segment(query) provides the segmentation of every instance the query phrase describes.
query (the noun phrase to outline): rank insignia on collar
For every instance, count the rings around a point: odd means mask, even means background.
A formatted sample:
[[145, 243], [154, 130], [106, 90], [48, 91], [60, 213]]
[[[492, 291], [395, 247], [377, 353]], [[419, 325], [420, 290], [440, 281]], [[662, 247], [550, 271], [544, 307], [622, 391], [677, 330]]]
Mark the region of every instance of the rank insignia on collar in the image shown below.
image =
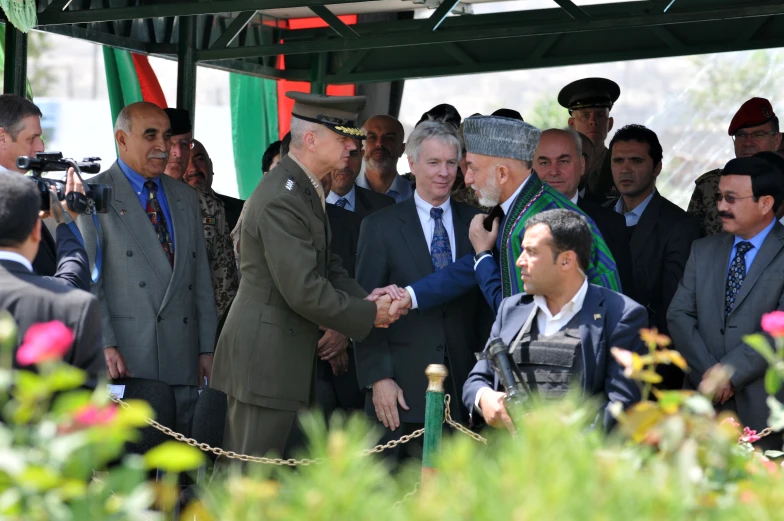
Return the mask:
[[294, 184], [295, 184], [293, 180], [294, 179], [288, 179], [286, 183], [285, 188], [290, 191], [293, 190]]
[[601, 319], [601, 314], [594, 314], [593, 318], [595, 319], [593, 320], [597, 320]]

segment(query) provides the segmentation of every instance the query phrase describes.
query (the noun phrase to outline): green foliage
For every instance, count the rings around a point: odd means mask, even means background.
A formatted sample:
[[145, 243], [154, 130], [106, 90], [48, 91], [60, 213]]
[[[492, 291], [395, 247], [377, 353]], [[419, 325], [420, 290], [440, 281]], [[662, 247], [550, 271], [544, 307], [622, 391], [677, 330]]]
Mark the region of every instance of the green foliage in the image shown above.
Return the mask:
[[564, 128], [567, 124], [568, 116], [568, 112], [558, 103], [556, 99], [550, 96], [545, 96], [537, 100], [533, 105], [533, 109], [524, 114], [525, 121], [543, 130], [551, 128]]

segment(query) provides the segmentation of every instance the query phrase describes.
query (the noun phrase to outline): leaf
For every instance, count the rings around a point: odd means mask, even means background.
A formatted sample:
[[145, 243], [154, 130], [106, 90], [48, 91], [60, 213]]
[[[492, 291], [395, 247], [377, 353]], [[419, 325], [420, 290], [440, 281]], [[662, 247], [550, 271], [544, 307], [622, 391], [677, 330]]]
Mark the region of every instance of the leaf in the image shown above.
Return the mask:
[[772, 450], [767, 450], [769, 451], [765, 451], [764, 455], [767, 457], [772, 458], [778, 458], [782, 456], [784, 456], [784, 452], [780, 451]]
[[21, 474], [18, 478], [19, 483], [24, 487], [31, 490], [42, 491], [52, 489], [60, 484], [60, 477], [50, 469], [39, 466], [28, 466]]
[[650, 370], [645, 370], [640, 372], [637, 379], [641, 381], [654, 384], [662, 382], [663, 379], [661, 375], [660, 375], [654, 371]]
[[92, 392], [84, 390], [74, 391], [66, 393], [62, 393], [55, 398], [51, 411], [56, 416], [72, 413], [90, 402]]
[[42, 377], [37, 374], [27, 371], [17, 371], [16, 386], [15, 392], [22, 402], [25, 398], [34, 399], [44, 397], [48, 395], [48, 389], [46, 383]]
[[674, 414], [679, 410], [680, 406], [686, 399], [689, 395], [685, 392], [681, 391], [662, 391], [654, 390], [654, 393], [657, 398], [659, 406], [665, 414]]
[[775, 364], [776, 359], [774, 352], [767, 339], [764, 335], [757, 333], [758, 334], [747, 335], [743, 337], [743, 341], [758, 352], [771, 365]]
[[784, 405], [773, 396], [768, 396], [766, 402], [770, 410], [770, 415], [768, 421], [768, 426], [773, 430], [778, 432], [784, 429]]
[[81, 386], [86, 381], [87, 377], [86, 373], [80, 369], [64, 363], [58, 365], [50, 374], [45, 377], [46, 382], [50, 390], [55, 392], [71, 390]]
[[152, 470], [156, 468], [171, 472], [180, 472], [197, 469], [204, 461], [204, 456], [200, 450], [180, 442], [172, 441], [167, 441], [149, 451], [144, 455], [145, 465]]
[[706, 396], [695, 394], [690, 396], [685, 400], [684, 405], [690, 409], [694, 414], [711, 417], [715, 417], [715, 410], [711, 401]]
[[765, 374], [765, 388], [766, 392], [770, 395], [775, 395], [780, 389], [782, 385], [782, 381], [781, 377], [778, 372], [775, 368], [768, 368]]
[[654, 402], [640, 402], [628, 410], [627, 409], [626, 422], [622, 425], [623, 429], [634, 441], [638, 443], [644, 440], [649, 433], [652, 427], [654, 427], [664, 415]]
[[149, 404], [142, 400], [127, 400], [128, 407], [120, 407], [115, 420], [115, 425], [134, 427], [143, 427], [147, 426], [147, 419], [154, 419], [155, 415], [153, 410]]

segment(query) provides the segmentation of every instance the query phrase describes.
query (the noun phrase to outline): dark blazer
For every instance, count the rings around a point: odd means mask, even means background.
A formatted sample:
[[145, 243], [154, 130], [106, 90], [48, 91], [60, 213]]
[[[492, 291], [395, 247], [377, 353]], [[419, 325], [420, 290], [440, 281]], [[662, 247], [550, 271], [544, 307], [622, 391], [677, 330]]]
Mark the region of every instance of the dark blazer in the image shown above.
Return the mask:
[[[763, 243], [747, 273], [730, 314], [725, 323], [724, 314], [725, 290], [734, 236], [726, 233], [710, 236], [693, 242], [684, 275], [667, 313], [669, 329], [675, 345], [685, 358], [691, 370], [687, 377], [687, 387], [694, 387], [699, 384], [706, 370], [717, 363], [726, 364], [733, 368], [731, 379], [736, 395], [721, 408], [736, 411], [742, 423], [759, 432], [766, 427], [769, 414], [763, 377], [767, 366], [765, 360], [743, 341], [744, 336], [760, 332], [762, 315], [776, 310], [784, 311], [784, 227], [777, 222]], [[769, 448], [781, 449], [781, 434], [764, 438]], [[784, 402], [784, 390], [776, 397]]]
[[245, 201], [243, 200], [220, 194], [215, 193], [216, 197], [223, 202], [226, 214], [226, 219], [230, 230], [234, 229], [240, 216]]
[[[643, 308], [629, 298], [606, 288], [590, 284], [580, 312], [580, 333], [585, 371], [582, 383], [584, 395], [600, 397], [601, 407], [597, 418], [608, 431], [616, 422], [606, 407], [613, 402], [620, 402], [626, 408], [640, 400], [642, 395], [636, 383], [624, 377], [622, 368], [610, 353], [610, 348], [618, 347], [643, 354], [645, 350], [638, 331], [647, 326], [647, 317]], [[535, 307], [532, 295], [518, 294], [503, 300], [489, 338], [501, 338], [505, 344], [511, 345]], [[495, 390], [499, 389], [500, 383], [487, 360], [477, 362], [463, 388], [462, 396], [464, 404], [471, 413], [472, 422], [481, 421], [481, 414], [473, 409], [477, 393], [483, 387], [490, 387]]]
[[[10, 312], [18, 326], [18, 341], [15, 347], [15, 353], [30, 326], [36, 323], [47, 322], [55, 320], [62, 322], [74, 332], [75, 338], [73, 346], [64, 358], [65, 361], [88, 372], [91, 376], [95, 377], [105, 372], [105, 367], [100, 330], [101, 317], [97, 299], [87, 292], [69, 287], [61, 282], [40, 276], [29, 271], [22, 264], [3, 259], [0, 263], [0, 309]], [[18, 366], [14, 355], [14, 368]]]
[[373, 191], [359, 186], [355, 184], [355, 199], [356, 213], [362, 218], [366, 217], [371, 214], [379, 210], [395, 204], [395, 200], [391, 197]]
[[629, 239], [626, 228], [625, 217], [612, 210], [601, 206], [580, 196], [576, 205], [595, 222], [615, 260], [621, 282], [623, 293], [628, 296], [633, 294], [633, 277], [632, 262], [629, 247]]
[[42, 236], [38, 253], [32, 264], [35, 271], [38, 275], [52, 278], [59, 282], [74, 288], [89, 291], [91, 281], [87, 253], [78, 235], [79, 231], [74, 224], [75, 232], [67, 225], [61, 224], [56, 227], [57, 240], [54, 239], [46, 225], [42, 225]]
[[343, 266], [348, 273], [349, 277], [354, 278], [355, 274], [356, 259], [360, 228], [362, 219], [359, 215], [352, 212], [331, 204], [326, 204], [326, 211], [332, 232], [332, 236], [330, 246], [332, 253], [340, 256], [343, 262]]
[[[409, 410], [400, 410], [401, 423], [422, 423], [424, 419], [427, 381], [424, 371], [429, 364], [447, 364], [453, 386], [445, 391], [456, 398], [473, 364], [475, 352], [480, 350], [487, 338], [492, 315], [478, 288], [474, 287], [469, 293], [447, 304], [426, 311], [414, 310], [387, 329], [375, 329], [364, 341], [356, 343], [357, 373], [360, 387], [365, 388], [384, 378], [394, 378], [403, 391]], [[432, 261], [413, 197], [407, 200], [378, 212], [365, 219], [361, 227], [357, 267], [357, 280], [367, 290], [394, 284], [403, 287], [433, 272]], [[471, 253], [472, 249], [468, 234], [470, 220], [480, 211], [467, 205], [451, 202], [452, 220], [454, 228], [457, 258]], [[453, 407], [454, 413], [459, 413], [459, 407]]]

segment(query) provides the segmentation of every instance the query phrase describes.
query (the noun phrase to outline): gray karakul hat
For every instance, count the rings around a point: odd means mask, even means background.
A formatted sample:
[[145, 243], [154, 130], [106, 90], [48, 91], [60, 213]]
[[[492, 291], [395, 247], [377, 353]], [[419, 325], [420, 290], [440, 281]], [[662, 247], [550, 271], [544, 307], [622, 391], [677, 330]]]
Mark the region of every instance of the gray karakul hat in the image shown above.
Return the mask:
[[355, 125], [359, 113], [366, 105], [366, 96], [330, 96], [297, 92], [288, 92], [286, 96], [295, 101], [292, 111], [292, 116], [308, 121], [321, 124], [339, 134], [357, 139], [365, 139], [364, 133]]
[[500, 116], [472, 116], [464, 120], [463, 127], [463, 135], [467, 152], [494, 157], [510, 158], [525, 161], [532, 161], [542, 132], [532, 125], [519, 120]]

